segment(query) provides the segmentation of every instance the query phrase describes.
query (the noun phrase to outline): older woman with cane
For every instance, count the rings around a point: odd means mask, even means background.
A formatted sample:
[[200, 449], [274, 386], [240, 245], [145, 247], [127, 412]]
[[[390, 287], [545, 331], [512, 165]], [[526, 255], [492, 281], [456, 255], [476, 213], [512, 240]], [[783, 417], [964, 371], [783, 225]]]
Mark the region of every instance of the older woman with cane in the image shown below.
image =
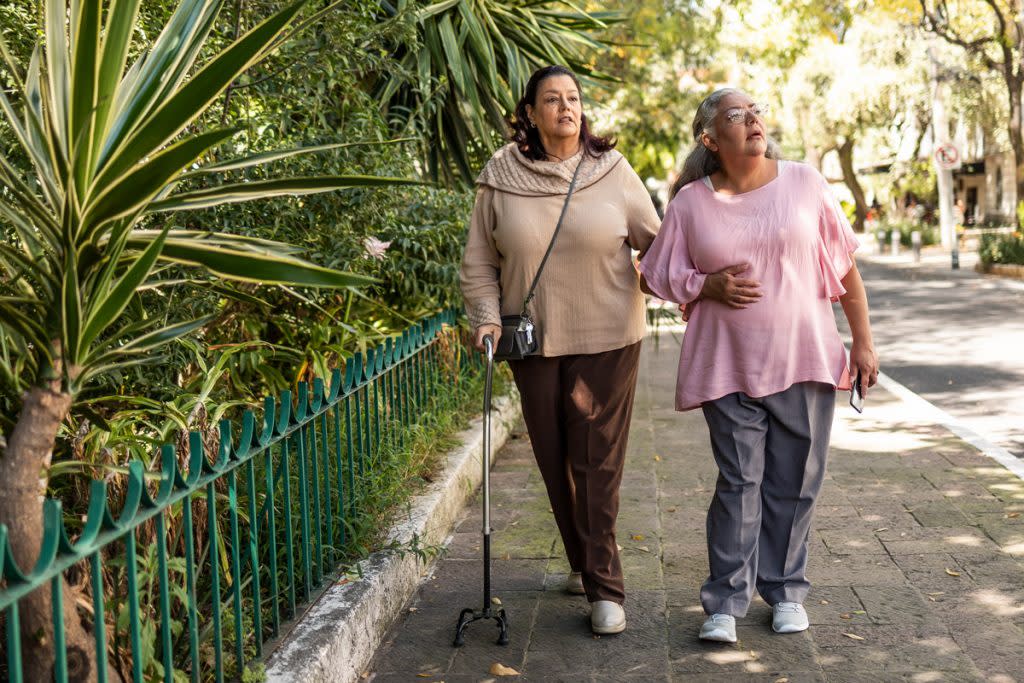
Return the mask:
[[[689, 320], [682, 347], [677, 380], [676, 410], [703, 409], [719, 474], [706, 520], [710, 572], [699, 593], [707, 618], [698, 634], [702, 640], [736, 642], [736, 618], [745, 616], [755, 589], [773, 608], [772, 628], [780, 634], [806, 630], [809, 624], [803, 604], [810, 585], [805, 575], [809, 533], [815, 502], [823, 480], [837, 389], [850, 389], [851, 375], [862, 393], [875, 384], [879, 366], [872, 339], [865, 288], [852, 255], [859, 243], [822, 175], [806, 164], [783, 161], [765, 129], [764, 108], [738, 89], [720, 89], [701, 102], [693, 122], [695, 148], [686, 161], [659, 235], [640, 265], [646, 288], [661, 298], [685, 305]], [[849, 362], [837, 329], [831, 303], [840, 302], [853, 334]]]
[[535, 353], [509, 363], [522, 400], [525, 421], [571, 570], [566, 590], [585, 595], [591, 604], [591, 628], [598, 634], [620, 633], [625, 627], [624, 583], [615, 534], [621, 480], [639, 360], [640, 342], [645, 333], [645, 307], [631, 250], [645, 251], [654, 239], [660, 221], [644, 184], [609, 139], [591, 134], [583, 109], [580, 82], [568, 68], [552, 65], [534, 72], [515, 110], [512, 141], [491, 158], [477, 180], [478, 190], [461, 270], [462, 291], [478, 349], [489, 334], [501, 349], [501, 315], [518, 314], [526, 307], [532, 320], [529, 333], [540, 340]]

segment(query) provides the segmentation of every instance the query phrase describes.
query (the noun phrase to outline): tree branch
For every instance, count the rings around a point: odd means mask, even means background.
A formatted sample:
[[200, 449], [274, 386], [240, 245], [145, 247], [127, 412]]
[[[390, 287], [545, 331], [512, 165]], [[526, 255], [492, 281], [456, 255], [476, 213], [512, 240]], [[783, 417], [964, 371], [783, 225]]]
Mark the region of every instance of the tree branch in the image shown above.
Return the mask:
[[929, 11], [926, 0], [919, 0], [922, 13], [922, 21], [925, 29], [951, 44], [959, 46], [982, 60], [986, 67], [993, 70], [999, 70], [1003, 66], [990, 57], [984, 50], [985, 46], [990, 43], [1002, 44], [994, 36], [990, 36], [969, 41], [962, 36], [950, 26], [948, 19], [940, 20], [933, 12]]

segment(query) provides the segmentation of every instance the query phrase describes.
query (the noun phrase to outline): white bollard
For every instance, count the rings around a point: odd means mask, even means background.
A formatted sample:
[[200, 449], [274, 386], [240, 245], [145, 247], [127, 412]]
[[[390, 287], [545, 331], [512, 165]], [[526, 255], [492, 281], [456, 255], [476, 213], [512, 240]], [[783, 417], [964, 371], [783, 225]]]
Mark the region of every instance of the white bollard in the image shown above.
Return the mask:
[[921, 258], [922, 237], [921, 232], [916, 230], [911, 232], [911, 238], [914, 260], [916, 262], [920, 262]]
[[884, 253], [886, 233], [886, 231], [882, 229], [878, 229], [875, 234], [878, 250], [878, 254], [880, 255]]
[[900, 239], [900, 232], [894, 229], [891, 234], [891, 254], [896, 257], [899, 253]]

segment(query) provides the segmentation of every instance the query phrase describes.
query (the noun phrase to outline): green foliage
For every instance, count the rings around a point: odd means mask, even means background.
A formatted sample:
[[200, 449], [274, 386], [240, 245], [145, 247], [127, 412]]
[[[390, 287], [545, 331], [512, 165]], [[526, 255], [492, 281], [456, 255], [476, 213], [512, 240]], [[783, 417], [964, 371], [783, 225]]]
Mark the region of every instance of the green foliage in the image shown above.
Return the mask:
[[1010, 234], [1002, 233], [986, 233], [981, 236], [979, 247], [979, 259], [984, 264], [1009, 264], [1024, 265], [1024, 235], [1018, 231]]
[[[0, 182], [4, 188], [0, 215], [9, 238], [0, 253], [0, 308], [5, 314], [0, 334], [24, 361], [0, 365], [4, 393], [15, 394], [56, 374], [71, 395], [102, 373], [152, 361], [153, 351], [204, 326], [208, 317], [147, 317], [138, 315], [139, 292], [172, 284], [157, 263], [200, 267], [224, 279], [322, 287], [344, 287], [369, 282], [367, 278], [322, 267], [297, 257], [295, 249], [283, 243], [205, 230], [182, 230], [160, 221], [143, 230], [145, 216], [240, 202], [275, 195], [300, 195], [404, 180], [342, 175], [231, 182], [216, 164], [205, 163], [209, 149], [234, 136], [232, 128], [195, 129], [192, 124], [233, 80], [273, 51], [304, 3], [296, 2], [259, 23], [199, 65], [195, 64], [214, 23], [221, 3], [183, 0], [146, 54], [127, 66], [138, 1], [121, 4], [103, 20], [100, 0], [72, 1], [69, 16], [73, 31], [66, 32], [64, 2], [46, 3], [45, 50], [37, 45], [26, 71], [4, 50], [7, 74], [19, 84], [20, 108], [0, 92], [5, 121], [32, 167], [28, 171], [0, 159]], [[195, 188], [179, 181], [197, 173], [222, 180], [221, 184]], [[258, 168], [266, 162], [242, 148], [233, 167]], [[300, 147], [280, 156], [298, 156], [309, 150]]]
[[926, 158], [902, 165], [894, 165], [890, 173], [890, 177], [895, 196], [901, 197], [909, 194], [917, 197], [919, 201], [932, 204], [936, 204], [938, 199], [937, 188], [937, 180], [934, 164]]
[[575, 3], [545, 0], [399, 0], [379, 3], [386, 14], [413, 27], [417, 40], [394, 42], [386, 48], [396, 56], [397, 70], [375, 74], [373, 91], [386, 110], [391, 127], [402, 134], [415, 131], [430, 176], [448, 183], [471, 183], [479, 166], [494, 150], [506, 134], [506, 122], [534, 69], [550, 64], [563, 64], [574, 70], [587, 85], [610, 78], [595, 66], [594, 57], [608, 46], [593, 34], [622, 19], [612, 12], [585, 12]]
[[618, 141], [618, 147], [641, 177], [663, 179], [677, 164], [677, 155], [691, 145], [690, 120], [700, 100], [709, 93], [714, 83], [727, 79], [727, 72], [713, 56], [720, 44], [720, 25], [723, 13], [722, 6], [711, 9], [699, 3], [672, 3], [670, 20], [666, 18], [666, 3], [661, 0], [616, 0], [603, 5], [626, 16], [626, 21], [611, 27], [608, 40], [616, 46], [602, 57], [602, 66], [618, 79], [616, 83], [591, 93], [591, 109], [598, 133], [614, 135]]

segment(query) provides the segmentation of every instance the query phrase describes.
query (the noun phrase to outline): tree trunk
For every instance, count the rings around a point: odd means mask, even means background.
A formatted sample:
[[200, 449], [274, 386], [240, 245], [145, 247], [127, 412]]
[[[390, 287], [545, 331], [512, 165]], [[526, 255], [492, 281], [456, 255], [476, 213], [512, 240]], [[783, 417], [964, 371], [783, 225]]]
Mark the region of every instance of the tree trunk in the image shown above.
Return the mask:
[[858, 232], [865, 232], [865, 221], [868, 209], [864, 192], [856, 176], [853, 163], [853, 153], [854, 141], [852, 137], [847, 137], [837, 149], [844, 181], [853, 196], [855, 203], [855, 214], [854, 229]]
[[1009, 111], [1008, 132], [1015, 159], [1015, 184], [1016, 190], [1015, 203], [1011, 210], [1014, 222], [1019, 230], [1021, 226], [1017, 207], [1024, 198], [1024, 137], [1022, 137], [1022, 105], [1021, 101], [1022, 89], [1022, 80], [1020, 76], [1007, 73], [1005, 77], [1009, 99]]
[[[0, 522], [7, 526], [10, 549], [19, 567], [24, 571], [32, 570], [37, 560], [43, 536], [42, 500], [46, 489], [45, 471], [49, 465], [59, 428], [70, 411], [72, 396], [60, 390], [60, 381], [54, 381], [47, 387], [35, 387], [26, 394], [22, 409], [0, 461], [0, 486], [4, 495], [0, 497]], [[24, 672], [26, 681], [48, 681], [53, 679], [53, 633], [51, 591], [49, 583], [19, 601]], [[73, 681], [96, 681], [95, 647], [93, 638], [82, 626], [76, 607], [79, 594], [63, 583], [63, 607], [69, 679]]]

